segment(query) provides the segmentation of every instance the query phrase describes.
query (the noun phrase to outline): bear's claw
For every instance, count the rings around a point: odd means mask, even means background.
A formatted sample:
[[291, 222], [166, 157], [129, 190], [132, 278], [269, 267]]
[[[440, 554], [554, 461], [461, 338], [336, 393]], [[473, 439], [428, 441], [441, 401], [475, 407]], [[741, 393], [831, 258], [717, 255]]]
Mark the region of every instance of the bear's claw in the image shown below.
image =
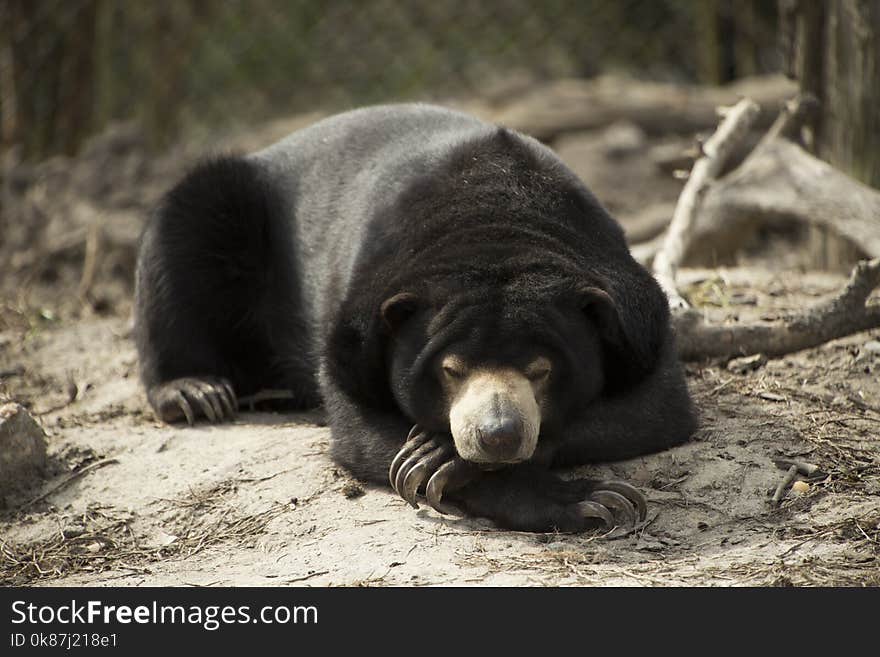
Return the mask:
[[418, 472], [418, 469], [428, 457], [434, 455], [435, 452], [440, 449], [433, 440], [428, 440], [420, 445], [402, 462], [397, 470], [395, 478], [392, 485], [396, 492], [412, 503], [410, 497], [406, 493], [406, 484], [411, 474]]
[[401, 494], [414, 508], [418, 508], [416, 501], [416, 494], [420, 487], [426, 480], [430, 482], [435, 478], [439, 469], [452, 462], [450, 458], [454, 451], [450, 446], [443, 445], [433, 450], [409, 470], [405, 478]]
[[581, 502], [577, 503], [578, 510], [584, 518], [595, 518], [600, 519], [610, 528], [614, 527], [616, 523], [613, 516], [606, 506], [599, 502], [590, 500], [586, 500]]
[[637, 520], [635, 510], [632, 504], [623, 496], [613, 491], [603, 490], [594, 492], [591, 496], [591, 500], [601, 505], [608, 510], [613, 510], [612, 516], [612, 521], [616, 524], [622, 524], [617, 521], [619, 516], [624, 526], [633, 526], [637, 524]]
[[405, 443], [393, 460], [389, 470], [389, 479], [394, 490], [414, 508], [419, 508], [417, 501], [418, 491], [424, 486], [429, 505], [441, 513], [449, 513], [450, 509], [440, 503], [445, 489], [459, 487], [472, 478], [472, 468], [457, 456], [451, 440], [447, 436], [432, 435], [417, 426], [413, 427]]
[[449, 441], [421, 430], [416, 426], [411, 431], [404, 445], [395, 457], [389, 470], [389, 479], [395, 491], [415, 508], [419, 508], [416, 500], [417, 492], [424, 482], [428, 480], [445, 464], [451, 461], [455, 454], [454, 448]]
[[443, 493], [459, 465], [456, 461], [452, 460], [445, 463], [437, 470], [429, 480], [426, 489], [426, 497], [430, 506], [441, 513], [445, 513], [441, 505]]
[[[404, 464], [427, 443], [430, 437], [427, 433], [421, 431], [416, 424], [411, 430], [404, 444], [392, 461], [389, 471], [389, 480], [392, 487], [399, 494], [398, 477]], [[402, 486], [403, 479], [399, 480]], [[420, 452], [420, 455], [425, 452]]]
[[614, 538], [628, 534], [635, 529], [645, 520], [647, 513], [647, 505], [644, 495], [625, 481], [609, 480], [590, 483], [590, 493], [588, 499], [578, 503], [578, 507], [583, 516], [602, 519], [611, 532], [610, 536]]
[[[455, 490], [473, 481], [479, 475], [480, 469], [458, 457], [449, 436], [433, 434], [423, 430], [417, 425], [412, 428], [404, 444], [393, 459], [389, 471], [389, 479], [394, 491], [415, 508], [419, 508], [417, 501], [419, 490], [423, 488], [428, 504], [440, 513], [447, 514], [452, 511], [442, 501], [445, 492]], [[640, 491], [626, 482], [615, 480], [598, 481], [589, 479], [580, 479], [565, 483], [567, 501], [560, 500], [556, 503], [573, 504], [575, 512], [583, 519], [600, 519], [609, 531], [608, 537], [615, 538], [631, 533], [645, 520], [647, 512], [646, 499]]]
[[205, 379], [193, 377], [184, 377], [156, 386], [149, 391], [148, 397], [157, 414], [162, 421], [169, 423], [185, 420], [189, 425], [193, 425], [199, 415], [204, 416], [211, 424], [230, 420], [235, 416], [237, 409], [237, 399], [231, 385], [227, 380], [220, 378]]

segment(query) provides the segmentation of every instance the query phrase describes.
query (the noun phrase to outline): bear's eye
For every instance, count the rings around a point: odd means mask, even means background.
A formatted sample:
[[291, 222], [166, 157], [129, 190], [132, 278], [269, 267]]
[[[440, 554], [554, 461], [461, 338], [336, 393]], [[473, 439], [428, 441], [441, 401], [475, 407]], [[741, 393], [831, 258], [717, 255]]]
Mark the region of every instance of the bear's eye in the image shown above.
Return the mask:
[[459, 379], [464, 377], [464, 371], [458, 367], [446, 364], [442, 366], [443, 373], [448, 377], [454, 379]]
[[445, 377], [452, 379], [460, 379], [464, 377], [467, 369], [464, 363], [458, 358], [454, 356], [446, 356], [441, 363], [441, 369]]
[[551, 372], [551, 365], [548, 359], [544, 358], [540, 358], [529, 364], [525, 372], [527, 378], [534, 383], [538, 383], [547, 379]]

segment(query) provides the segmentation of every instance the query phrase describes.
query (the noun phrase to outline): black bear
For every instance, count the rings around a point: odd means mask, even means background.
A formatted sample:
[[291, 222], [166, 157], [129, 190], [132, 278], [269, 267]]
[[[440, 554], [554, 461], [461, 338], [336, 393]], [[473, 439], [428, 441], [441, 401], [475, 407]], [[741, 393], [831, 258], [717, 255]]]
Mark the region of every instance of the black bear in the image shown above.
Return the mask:
[[266, 389], [284, 389], [300, 409], [324, 403], [332, 433], [332, 457], [357, 477], [374, 482], [388, 482], [414, 506], [420, 493], [441, 512], [453, 506], [507, 528], [531, 531], [580, 531], [600, 525], [628, 526], [644, 517], [644, 497], [622, 481], [562, 480], [550, 468], [637, 456], [684, 442], [695, 429], [694, 412], [674, 347], [666, 298], [650, 274], [631, 258], [621, 229], [574, 174], [547, 147], [526, 136], [453, 111], [427, 105], [409, 104], [366, 108], [331, 117], [252, 155], [215, 158], [199, 165], [165, 196], [144, 229], [136, 279], [136, 340], [149, 401], [163, 421], [227, 420], [236, 412], [237, 398]]

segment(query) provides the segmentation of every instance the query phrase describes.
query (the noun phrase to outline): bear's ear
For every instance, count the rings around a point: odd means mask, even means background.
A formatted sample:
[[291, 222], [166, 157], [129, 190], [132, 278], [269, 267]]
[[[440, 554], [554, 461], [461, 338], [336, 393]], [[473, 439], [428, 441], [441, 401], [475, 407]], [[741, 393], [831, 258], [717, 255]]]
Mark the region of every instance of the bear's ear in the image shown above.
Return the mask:
[[618, 343], [622, 342], [622, 328], [616, 305], [610, 294], [602, 289], [585, 283], [577, 290], [578, 303], [582, 310], [589, 316], [595, 320], [603, 339]]
[[380, 311], [380, 315], [385, 326], [389, 332], [394, 332], [419, 309], [420, 301], [415, 294], [408, 292], [401, 292], [387, 299], [381, 304]]
[[366, 404], [375, 408], [390, 408], [395, 403], [388, 383], [387, 358], [389, 337], [403, 325], [421, 306], [421, 300], [417, 295], [403, 291], [390, 297], [376, 307], [377, 298], [364, 295], [355, 295], [345, 300], [333, 323], [328, 339], [326, 351], [326, 368], [328, 380], [348, 396], [361, 404]]
[[614, 292], [587, 282], [577, 289], [578, 302], [583, 312], [595, 323], [603, 344], [604, 371], [607, 389], [611, 392], [621, 391], [643, 379], [656, 365], [667, 330], [662, 311], [658, 312], [636, 294], [635, 298], [615, 297]]

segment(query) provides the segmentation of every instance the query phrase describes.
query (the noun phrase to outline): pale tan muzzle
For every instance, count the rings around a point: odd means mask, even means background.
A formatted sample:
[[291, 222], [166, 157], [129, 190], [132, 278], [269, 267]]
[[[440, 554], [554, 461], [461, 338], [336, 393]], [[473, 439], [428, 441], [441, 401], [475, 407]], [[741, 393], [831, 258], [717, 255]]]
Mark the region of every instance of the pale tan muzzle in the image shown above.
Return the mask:
[[[447, 389], [451, 401], [449, 417], [451, 431], [458, 454], [465, 460], [485, 464], [508, 464], [526, 460], [532, 456], [537, 444], [541, 421], [539, 397], [544, 382], [531, 379], [517, 369], [510, 368], [488, 369], [477, 369], [448, 376]], [[450, 372], [444, 360], [444, 371]]]

